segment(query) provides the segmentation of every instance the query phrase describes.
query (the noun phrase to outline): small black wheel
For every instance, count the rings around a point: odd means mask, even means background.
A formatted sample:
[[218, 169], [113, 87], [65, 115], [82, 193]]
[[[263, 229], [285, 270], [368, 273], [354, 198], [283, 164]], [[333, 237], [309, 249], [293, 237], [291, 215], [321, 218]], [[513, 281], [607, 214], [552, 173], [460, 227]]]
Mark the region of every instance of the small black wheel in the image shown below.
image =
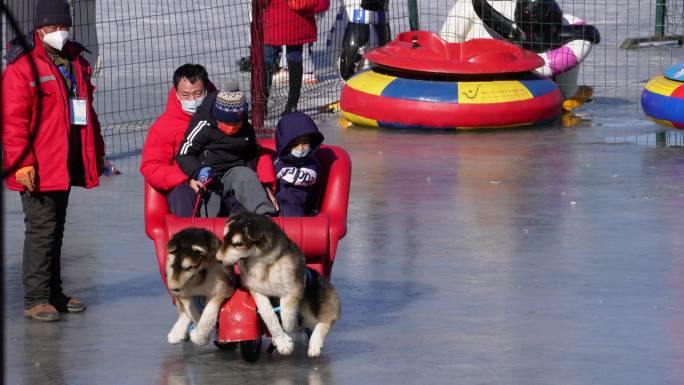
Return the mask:
[[238, 346], [238, 342], [226, 342], [214, 341], [215, 346], [220, 350], [225, 351], [232, 351], [236, 350]]
[[260, 358], [261, 349], [262, 337], [257, 338], [259, 339], [253, 340], [240, 341], [240, 349], [241, 355], [244, 361], [249, 362], [255, 362]]
[[365, 60], [363, 56], [363, 48], [349, 47], [343, 47], [341, 55], [338, 63], [338, 67], [340, 75], [343, 80], [347, 80], [363, 68], [365, 64]]

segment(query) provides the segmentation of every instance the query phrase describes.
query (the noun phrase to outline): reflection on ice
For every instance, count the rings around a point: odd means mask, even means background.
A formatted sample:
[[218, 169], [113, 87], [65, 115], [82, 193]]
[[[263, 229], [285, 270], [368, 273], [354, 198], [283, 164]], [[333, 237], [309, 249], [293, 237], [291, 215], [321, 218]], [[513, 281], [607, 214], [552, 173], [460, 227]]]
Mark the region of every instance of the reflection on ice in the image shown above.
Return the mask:
[[667, 130], [647, 134], [620, 136], [611, 136], [604, 139], [605, 143], [616, 144], [634, 144], [643, 145], [651, 147], [684, 147], [684, 131], [676, 130]]
[[[261, 385], [265, 384], [284, 385], [330, 385], [334, 384], [329, 361], [324, 357], [314, 360], [308, 360], [305, 356], [289, 358], [283, 361], [267, 357], [261, 361], [254, 364], [241, 363], [239, 367], [232, 365], [234, 360], [241, 361], [239, 352], [199, 352], [191, 347], [185, 347], [181, 355], [170, 355], [162, 361], [159, 373], [158, 385], [196, 385], [229, 384]], [[269, 373], [271, 370], [278, 374], [274, 376]]]

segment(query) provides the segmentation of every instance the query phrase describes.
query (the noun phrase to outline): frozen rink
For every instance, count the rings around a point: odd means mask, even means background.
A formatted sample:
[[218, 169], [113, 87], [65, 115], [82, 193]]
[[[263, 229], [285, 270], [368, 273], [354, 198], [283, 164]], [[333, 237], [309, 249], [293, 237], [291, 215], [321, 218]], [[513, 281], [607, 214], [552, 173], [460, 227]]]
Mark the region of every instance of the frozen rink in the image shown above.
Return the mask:
[[[169, 346], [165, 337], [178, 316], [160, 278], [152, 243], [144, 234], [143, 180], [138, 171], [143, 132], [126, 134], [162, 111], [172, 70], [187, 61], [203, 61], [217, 83], [235, 74], [234, 61], [247, 53], [245, 13], [231, 19], [216, 12], [213, 0], [188, 17], [209, 21], [207, 27], [178, 23], [176, 11], [193, 4], [180, 1], [97, 1], [97, 27], [105, 68], [98, 79], [97, 109], [107, 127], [109, 158], [124, 174], [104, 180], [98, 190], [73, 190], [68, 211], [62, 263], [65, 292], [87, 302], [88, 311], [48, 325], [23, 319], [22, 259], [23, 219], [18, 194], [4, 190], [5, 235], [5, 383], [13, 385], [200, 385], [223, 384], [285, 385], [446, 384], [491, 385], [684, 385], [684, 131], [667, 130], [649, 121], [639, 112], [638, 95], [648, 79], [682, 58], [683, 50], [669, 47], [627, 51], [617, 48], [624, 38], [652, 34], [654, 0], [560, 1], [564, 10], [598, 26], [603, 39], [584, 63], [579, 83], [594, 86], [596, 100], [554, 126], [517, 129], [430, 133], [340, 127], [337, 116], [328, 115], [320, 124], [328, 143], [342, 146], [350, 153], [353, 166], [347, 237], [341, 240], [332, 274], [342, 301], [342, 317], [332, 330], [320, 359], [307, 359], [304, 334], [297, 334], [293, 356], [267, 355], [265, 342], [261, 359], [255, 365], [243, 362], [238, 352], [221, 352], [213, 346]], [[421, 1], [422, 24], [437, 32], [444, 18], [447, 1]], [[317, 95], [317, 89], [329, 91], [340, 82], [326, 69], [318, 86], [305, 89], [316, 107], [333, 94]], [[183, 47], [200, 40], [197, 50], [162, 50], [170, 36]], [[219, 20], [233, 25], [218, 36], [203, 28], [220, 28]], [[324, 37], [336, 8], [327, 15]], [[134, 13], [143, 11], [156, 16], [146, 18]], [[325, 39], [320, 39], [315, 49], [322, 50]]]
[[[128, 156], [114, 161], [124, 174], [104, 181], [97, 191], [73, 190], [62, 257], [66, 292], [85, 301], [90, 308], [82, 315], [67, 315], [60, 323], [46, 324], [24, 320], [22, 313], [21, 248], [23, 225], [17, 193], [5, 193], [6, 255], [6, 380], [8, 384], [121, 384], [385, 384], [660, 385], [684, 383], [684, 237], [683, 134], [665, 130], [637, 115], [635, 105], [616, 107], [614, 100], [599, 98], [574, 126], [429, 134], [356, 128], [341, 129], [333, 116], [321, 123], [327, 142], [347, 148], [353, 163], [348, 235], [341, 242], [332, 278], [341, 296], [343, 315], [330, 334], [321, 359], [307, 359], [303, 334], [297, 334], [295, 352], [290, 358], [264, 352], [256, 365], [243, 362], [238, 352], [222, 352], [213, 347], [169, 346], [165, 338], [177, 315], [159, 277], [151, 241], [143, 234], [143, 181], [138, 172], [139, 156]], [[595, 112], [623, 107], [627, 113], [599, 119]]]

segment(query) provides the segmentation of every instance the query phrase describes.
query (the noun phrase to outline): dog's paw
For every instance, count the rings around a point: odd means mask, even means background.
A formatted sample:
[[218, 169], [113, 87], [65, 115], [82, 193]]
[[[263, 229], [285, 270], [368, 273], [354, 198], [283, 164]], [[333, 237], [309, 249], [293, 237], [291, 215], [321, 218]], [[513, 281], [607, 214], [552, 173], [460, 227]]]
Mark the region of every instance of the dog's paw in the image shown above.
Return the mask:
[[169, 344], [174, 344], [172, 345], [178, 344], [182, 342], [187, 341], [188, 337], [188, 333], [183, 331], [179, 332], [177, 331], [172, 329], [169, 333], [167, 337], [167, 340]]
[[204, 345], [208, 343], [209, 341], [209, 334], [210, 333], [201, 331], [199, 328], [194, 328], [190, 333], [190, 339], [194, 345]]
[[309, 340], [309, 344], [307, 354], [310, 358], [316, 357], [320, 356], [323, 346], [323, 341], [315, 335]]
[[294, 345], [292, 339], [286, 334], [280, 335], [282, 336], [272, 338], [272, 341], [280, 355], [290, 355], [293, 351]]
[[322, 351], [322, 346], [312, 346], [310, 345], [307, 352], [308, 357], [312, 358], [319, 357]]

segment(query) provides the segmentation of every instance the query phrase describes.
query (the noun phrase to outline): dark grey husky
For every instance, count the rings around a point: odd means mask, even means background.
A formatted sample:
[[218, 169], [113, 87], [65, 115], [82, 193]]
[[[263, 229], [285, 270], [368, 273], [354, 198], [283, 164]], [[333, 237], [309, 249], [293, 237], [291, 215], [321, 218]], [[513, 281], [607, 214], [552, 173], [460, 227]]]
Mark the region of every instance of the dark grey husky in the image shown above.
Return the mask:
[[[212, 233], [206, 230], [197, 228], [189, 228], [176, 233], [167, 244], [166, 278], [169, 291], [176, 299], [179, 318], [172, 328], [168, 335], [168, 343], [175, 344], [187, 340], [189, 335], [192, 342], [199, 345], [206, 344], [209, 340], [209, 335], [216, 323], [221, 304], [232, 295], [235, 289], [235, 279], [232, 269], [227, 269], [214, 258], [222, 242]], [[206, 305], [201, 314], [194, 302], [196, 296], [200, 297]], [[192, 323], [194, 327], [188, 334], [188, 327]]]

